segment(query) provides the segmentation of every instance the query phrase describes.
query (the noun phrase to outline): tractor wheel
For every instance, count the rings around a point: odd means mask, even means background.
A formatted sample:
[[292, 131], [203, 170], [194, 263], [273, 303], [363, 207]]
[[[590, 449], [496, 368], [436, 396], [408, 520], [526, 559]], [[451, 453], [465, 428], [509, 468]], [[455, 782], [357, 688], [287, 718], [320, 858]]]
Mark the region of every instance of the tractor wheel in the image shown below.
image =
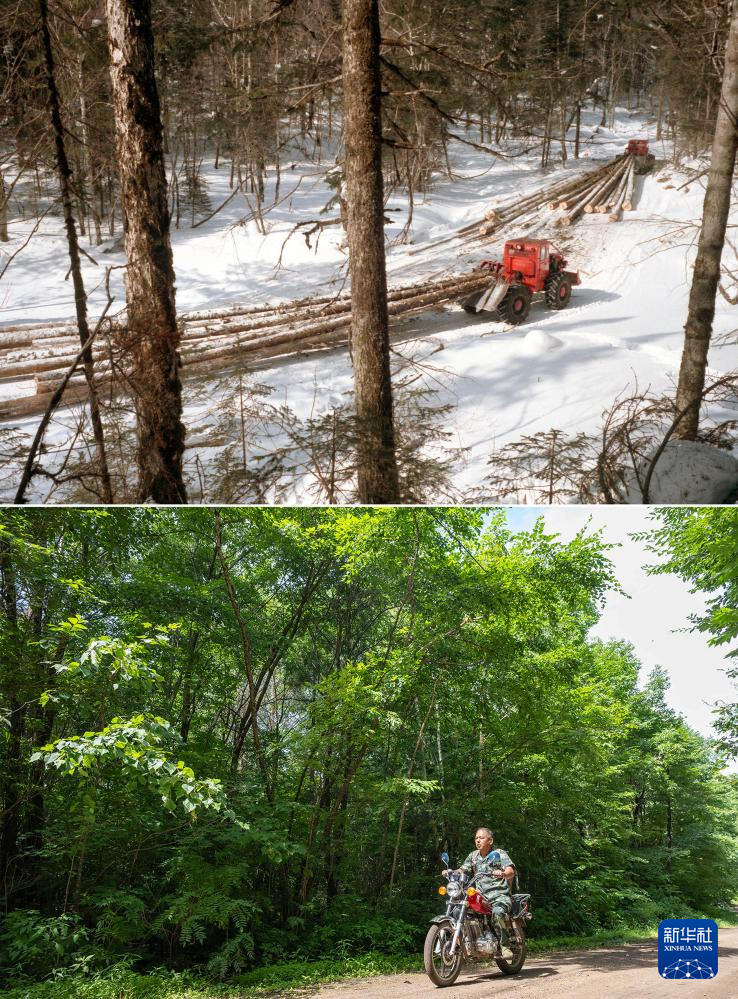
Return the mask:
[[508, 290], [499, 307], [499, 310], [505, 319], [512, 325], [518, 325], [525, 321], [529, 313], [531, 301], [531, 291], [524, 285], [513, 285]]
[[546, 283], [545, 292], [546, 303], [549, 308], [555, 310], [560, 310], [566, 307], [569, 303], [571, 296], [572, 288], [571, 281], [562, 273], [556, 273], [550, 277]]

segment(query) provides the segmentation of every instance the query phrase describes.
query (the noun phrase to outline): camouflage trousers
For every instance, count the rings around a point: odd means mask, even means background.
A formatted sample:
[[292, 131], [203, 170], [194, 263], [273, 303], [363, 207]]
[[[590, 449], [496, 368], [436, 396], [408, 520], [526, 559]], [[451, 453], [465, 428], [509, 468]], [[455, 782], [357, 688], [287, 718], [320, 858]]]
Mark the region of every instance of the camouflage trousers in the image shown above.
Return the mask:
[[496, 893], [491, 893], [488, 895], [483, 896], [489, 905], [492, 912], [492, 919], [499, 933], [502, 946], [509, 946], [509, 936], [507, 920], [512, 910], [512, 900], [510, 894]]

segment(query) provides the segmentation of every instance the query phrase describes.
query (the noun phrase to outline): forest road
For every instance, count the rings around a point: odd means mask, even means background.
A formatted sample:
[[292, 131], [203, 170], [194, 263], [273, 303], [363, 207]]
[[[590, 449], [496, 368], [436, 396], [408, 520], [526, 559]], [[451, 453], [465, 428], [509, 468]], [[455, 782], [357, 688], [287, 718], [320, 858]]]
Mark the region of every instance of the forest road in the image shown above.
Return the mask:
[[434, 988], [424, 974], [393, 975], [338, 983], [324, 988], [316, 994], [321, 999], [412, 999], [436, 996], [440, 999], [495, 999], [499, 997], [568, 997], [583, 999], [605, 996], [609, 999], [693, 999], [704, 996], [722, 999], [738, 999], [738, 927], [720, 929], [718, 975], [710, 980], [667, 980], [659, 977], [656, 941], [588, 951], [558, 952], [542, 957], [530, 958], [519, 975], [507, 977], [497, 970], [479, 974], [472, 968], [464, 972], [453, 986], [442, 989]]

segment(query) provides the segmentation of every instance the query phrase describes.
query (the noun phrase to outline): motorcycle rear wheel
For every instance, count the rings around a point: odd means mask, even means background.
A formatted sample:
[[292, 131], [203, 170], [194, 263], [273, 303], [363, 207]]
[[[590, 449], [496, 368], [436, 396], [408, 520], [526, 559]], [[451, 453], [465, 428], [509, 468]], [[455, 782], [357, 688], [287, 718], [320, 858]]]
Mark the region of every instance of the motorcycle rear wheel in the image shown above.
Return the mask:
[[527, 948], [525, 937], [520, 944], [516, 943], [513, 949], [513, 956], [512, 960], [506, 960], [503, 958], [495, 958], [495, 962], [500, 970], [505, 974], [511, 975], [519, 972], [522, 968], [526, 958]]
[[425, 939], [424, 952], [424, 964], [426, 973], [436, 987], [445, 987], [454, 984], [460, 972], [462, 964], [462, 945], [461, 940], [455, 954], [451, 958], [448, 954], [448, 949], [453, 939], [454, 932], [452, 927], [447, 924], [433, 924], [429, 929]]

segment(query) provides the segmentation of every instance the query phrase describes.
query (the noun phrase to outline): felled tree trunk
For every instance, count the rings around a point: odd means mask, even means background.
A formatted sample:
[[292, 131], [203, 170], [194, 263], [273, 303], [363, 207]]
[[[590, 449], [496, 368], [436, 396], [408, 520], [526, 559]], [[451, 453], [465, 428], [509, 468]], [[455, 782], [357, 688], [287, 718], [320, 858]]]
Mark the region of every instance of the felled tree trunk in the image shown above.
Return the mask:
[[359, 424], [358, 494], [363, 503], [393, 503], [399, 500], [395, 447], [390, 367], [386, 276], [384, 242], [383, 184], [381, 164], [381, 111], [379, 53], [380, 32], [377, 0], [343, 0], [343, 61], [345, 176], [347, 191], [349, 259], [352, 288], [351, 340], [355, 379], [356, 410]]
[[128, 317], [128, 347], [132, 361], [131, 382], [135, 397], [137, 425], [138, 500], [165, 503], [186, 503], [186, 491], [182, 474], [185, 429], [181, 419], [182, 412], [179, 347], [180, 337], [175, 310], [174, 273], [170, 237], [159, 97], [154, 72], [154, 53], [150, 0], [107, 0], [107, 8], [113, 103], [127, 261], [126, 293]]
[[733, 0], [720, 99], [717, 115], [703, 211], [703, 218], [690, 294], [676, 399], [677, 412], [685, 412], [674, 434], [684, 439], [695, 440], [698, 431], [700, 407], [705, 381], [705, 373], [714, 317], [716, 295], [720, 277], [720, 263], [725, 238], [738, 140], [738, 0]]

